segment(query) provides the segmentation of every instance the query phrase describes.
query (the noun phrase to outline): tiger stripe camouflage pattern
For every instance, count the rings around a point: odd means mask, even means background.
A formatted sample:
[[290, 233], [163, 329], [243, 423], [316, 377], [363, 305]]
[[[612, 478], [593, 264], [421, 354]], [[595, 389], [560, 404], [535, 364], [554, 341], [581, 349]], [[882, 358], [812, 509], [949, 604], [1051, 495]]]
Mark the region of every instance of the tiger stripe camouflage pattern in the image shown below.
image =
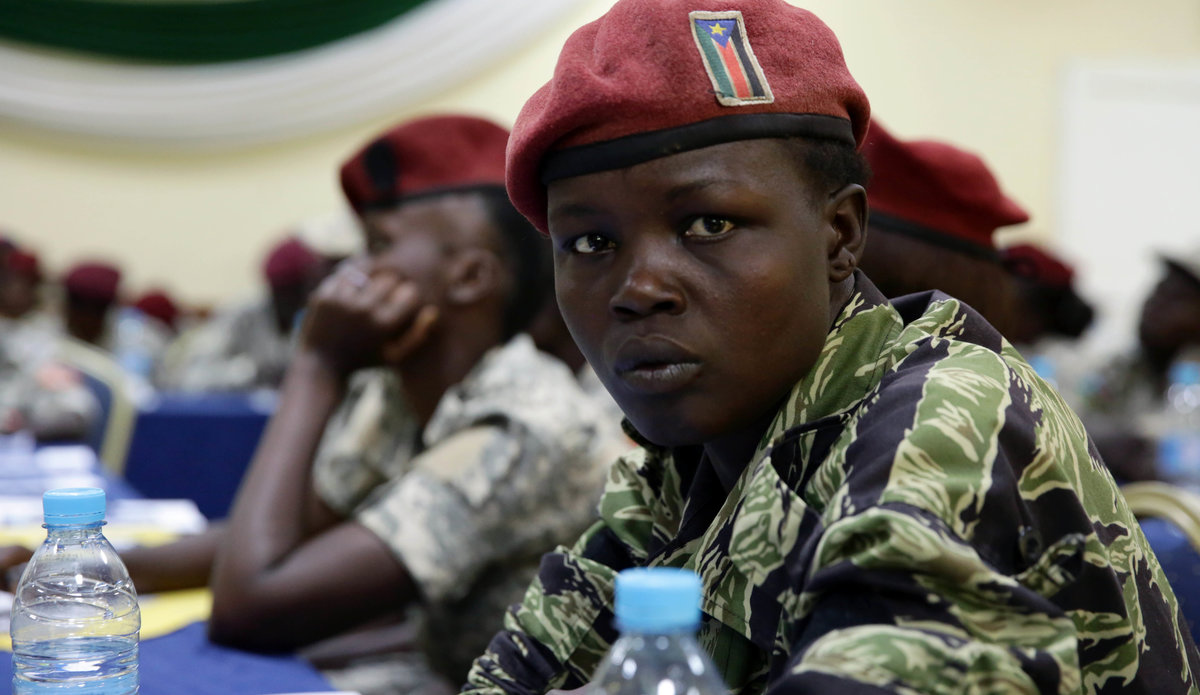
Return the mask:
[[972, 309], [940, 293], [913, 294], [890, 305], [861, 273], [853, 297], [836, 320], [819, 360], [792, 392], [733, 490], [726, 496], [696, 449], [660, 449], [646, 442], [611, 468], [598, 522], [575, 545], [544, 556], [538, 577], [473, 668], [464, 692], [540, 693], [584, 684], [616, 635], [612, 626], [612, 579], [629, 566], [682, 566], [699, 572], [705, 587], [700, 641], [714, 657], [734, 693], [786, 692], [1009, 693], [1195, 693], [1200, 659], [1159, 564], [1077, 417], [1014, 350]]

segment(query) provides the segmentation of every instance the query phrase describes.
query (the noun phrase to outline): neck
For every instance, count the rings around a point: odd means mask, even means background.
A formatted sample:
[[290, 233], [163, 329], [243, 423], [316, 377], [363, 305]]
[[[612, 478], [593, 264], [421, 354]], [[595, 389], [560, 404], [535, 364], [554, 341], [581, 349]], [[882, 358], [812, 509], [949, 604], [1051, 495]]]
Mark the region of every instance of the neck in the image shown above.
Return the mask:
[[476, 317], [480, 322], [465, 330], [444, 323], [421, 348], [397, 368], [407, 403], [422, 428], [427, 425], [446, 391], [463, 380], [490, 349], [503, 343], [498, 326], [493, 330], [479, 330], [478, 326], [487, 319]]
[[704, 446], [705, 453], [728, 492], [751, 460], [761, 439], [774, 418], [775, 410], [771, 409], [770, 414], [733, 434], [707, 442]]

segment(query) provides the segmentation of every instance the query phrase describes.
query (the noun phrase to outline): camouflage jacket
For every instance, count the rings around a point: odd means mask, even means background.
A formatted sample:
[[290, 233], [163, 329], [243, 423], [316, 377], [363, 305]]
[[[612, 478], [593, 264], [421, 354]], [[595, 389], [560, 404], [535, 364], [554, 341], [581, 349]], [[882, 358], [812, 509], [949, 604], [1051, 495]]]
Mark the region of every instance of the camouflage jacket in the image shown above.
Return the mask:
[[612, 467], [601, 507], [602, 519], [571, 547], [546, 555], [534, 583], [471, 671], [465, 692], [539, 693], [584, 684], [615, 637], [611, 621], [612, 584], [616, 571], [632, 566], [680, 566], [695, 569], [704, 580], [703, 621], [699, 637], [734, 693], [786, 692], [1015, 693], [1193, 693], [1200, 662], [1163, 572], [1079, 421], [1061, 399], [976, 312], [941, 293], [912, 294], [890, 305], [861, 274], [854, 295], [837, 318], [816, 365], [791, 392], [756, 452], [727, 496], [698, 452], [644, 445]]
[[398, 557], [419, 588], [423, 601], [422, 648], [434, 669], [461, 683], [472, 661], [500, 627], [506, 606], [519, 601], [543, 553], [576, 537], [594, 522], [608, 464], [627, 447], [621, 430], [581, 388], [566, 365], [538, 351], [523, 334], [489, 352], [463, 381], [446, 392], [422, 433], [406, 410], [396, 375], [379, 369], [360, 375], [327, 430], [312, 473], [318, 494], [332, 507], [376, 533]]

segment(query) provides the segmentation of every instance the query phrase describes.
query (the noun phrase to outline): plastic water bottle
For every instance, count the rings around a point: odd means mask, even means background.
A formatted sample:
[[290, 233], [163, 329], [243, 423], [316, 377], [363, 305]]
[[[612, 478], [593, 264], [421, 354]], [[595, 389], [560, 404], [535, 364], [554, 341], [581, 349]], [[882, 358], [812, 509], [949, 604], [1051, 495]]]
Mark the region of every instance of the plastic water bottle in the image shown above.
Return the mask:
[[1200, 363], [1192, 361], [1180, 361], [1172, 365], [1169, 374], [1169, 382], [1163, 419], [1163, 430], [1158, 441], [1158, 462], [1160, 475], [1170, 481], [1189, 486], [1200, 486]]
[[134, 307], [124, 307], [119, 310], [116, 326], [115, 344], [114, 349], [118, 362], [125, 371], [139, 378], [149, 380], [154, 368], [154, 337], [143, 313]]
[[104, 523], [105, 493], [97, 488], [66, 488], [47, 491], [42, 498], [47, 539], [35, 552], [16, 587], [10, 623], [13, 651], [13, 690], [16, 695], [70, 694], [75, 695], [122, 695], [138, 693], [138, 649], [140, 614], [136, 593], [124, 564], [100, 530]]
[[599, 667], [588, 690], [588, 695], [720, 695], [730, 692], [711, 659], [696, 642], [695, 634], [700, 624], [701, 581], [694, 572], [672, 568], [644, 568], [623, 571], [617, 576], [615, 608], [617, 627], [621, 634]]

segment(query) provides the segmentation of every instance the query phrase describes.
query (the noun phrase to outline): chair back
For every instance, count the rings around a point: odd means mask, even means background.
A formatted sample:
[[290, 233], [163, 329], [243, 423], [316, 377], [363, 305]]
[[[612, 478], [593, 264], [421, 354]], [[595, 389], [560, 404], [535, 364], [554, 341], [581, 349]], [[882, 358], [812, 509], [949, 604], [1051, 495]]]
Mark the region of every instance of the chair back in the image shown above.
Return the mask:
[[1179, 602], [1180, 609], [1195, 639], [1200, 640], [1200, 495], [1167, 483], [1146, 481], [1126, 484], [1122, 489], [1131, 510], [1139, 519], [1143, 532], [1160, 563]]
[[126, 456], [136, 417], [136, 405], [129, 391], [127, 376], [113, 356], [96, 347], [73, 338], [65, 337], [58, 343], [56, 356], [60, 361], [77, 369], [83, 376], [84, 382], [96, 397], [101, 407], [101, 416], [88, 436], [88, 444], [93, 445], [104, 468], [114, 475], [123, 475]]

